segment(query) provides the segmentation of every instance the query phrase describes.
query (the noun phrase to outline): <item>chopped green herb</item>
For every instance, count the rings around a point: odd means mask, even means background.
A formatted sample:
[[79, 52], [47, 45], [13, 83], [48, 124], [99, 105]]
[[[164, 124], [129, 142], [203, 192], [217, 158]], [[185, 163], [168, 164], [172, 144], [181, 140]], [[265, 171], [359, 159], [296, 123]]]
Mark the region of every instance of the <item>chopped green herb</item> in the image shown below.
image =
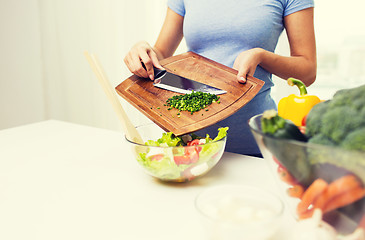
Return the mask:
[[[189, 111], [191, 114], [205, 108], [214, 102], [218, 102], [219, 98], [219, 96], [213, 94], [201, 92], [196, 92], [192, 91], [192, 93], [183, 95], [176, 95], [170, 98], [166, 101], [166, 105], [169, 106], [168, 110], [171, 110], [171, 108], [175, 108], [179, 110], [180, 111]], [[205, 110], [208, 111], [208, 109]]]

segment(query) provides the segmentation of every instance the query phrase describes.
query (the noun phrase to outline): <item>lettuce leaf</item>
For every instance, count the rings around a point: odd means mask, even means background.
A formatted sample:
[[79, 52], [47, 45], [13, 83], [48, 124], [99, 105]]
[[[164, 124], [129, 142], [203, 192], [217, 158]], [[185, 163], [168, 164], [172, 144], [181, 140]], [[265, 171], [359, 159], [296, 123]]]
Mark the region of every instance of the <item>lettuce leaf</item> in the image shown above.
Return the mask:
[[163, 133], [162, 137], [156, 140], [157, 141], [149, 140], [145, 143], [145, 145], [152, 146], [159, 146], [170, 147], [182, 145], [182, 140], [181, 138], [176, 136], [171, 132], [165, 132], [167, 133]]

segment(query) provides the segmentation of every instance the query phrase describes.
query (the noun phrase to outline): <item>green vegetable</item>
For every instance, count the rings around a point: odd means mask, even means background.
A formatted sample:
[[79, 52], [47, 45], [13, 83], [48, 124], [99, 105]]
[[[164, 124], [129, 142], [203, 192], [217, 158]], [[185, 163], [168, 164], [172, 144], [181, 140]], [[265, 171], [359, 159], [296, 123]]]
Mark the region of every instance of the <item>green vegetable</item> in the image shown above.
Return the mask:
[[307, 116], [306, 127], [306, 134], [309, 138], [309, 142], [327, 145], [338, 146], [350, 150], [356, 150], [365, 151], [365, 139], [364, 135], [365, 121], [365, 85], [355, 88], [339, 90], [332, 99], [318, 104], [314, 106]]
[[167, 133], [163, 133], [162, 137], [156, 140], [157, 141], [152, 140], [148, 140], [144, 145], [153, 146], [169, 147], [183, 145], [183, 142], [181, 138], [180, 137], [176, 137], [172, 132], [165, 132]]
[[227, 132], [229, 129], [229, 127], [225, 127], [223, 128], [219, 128], [218, 131], [218, 135], [212, 140], [213, 142], [218, 141], [224, 138], [225, 136], [226, 138]]
[[296, 140], [305, 143], [307, 139], [300, 131], [294, 123], [279, 116], [275, 110], [269, 110], [264, 112], [261, 118], [261, 128], [264, 134], [271, 136], [263, 139], [265, 145], [285, 169], [287, 169], [296, 180], [304, 186], [308, 186], [313, 180], [312, 166], [308, 163], [308, 156], [306, 150], [303, 146], [295, 144], [288, 144], [286, 140]]
[[[322, 114], [325, 114], [328, 108], [327, 106], [329, 103], [329, 101], [325, 101], [320, 103], [319, 103], [315, 106], [315, 110], [313, 110], [314, 106], [311, 110], [307, 116], [306, 121], [306, 135], [309, 137], [311, 137], [320, 133], [321, 131], [321, 120]], [[317, 114], [316, 112], [321, 112], [321, 114]], [[310, 117], [308, 120], [308, 116], [310, 115]]]
[[[307, 116], [306, 127], [306, 134], [309, 139], [308, 142], [310, 143], [326, 145], [333, 148], [319, 147], [312, 148], [309, 154], [309, 160], [312, 165], [320, 166], [324, 164], [330, 164], [339, 168], [342, 168], [356, 175], [365, 183], [365, 93], [365, 84], [359, 87], [340, 90], [336, 92], [332, 99], [318, 104], [314, 106]], [[336, 173], [331, 173], [337, 177]]]
[[168, 110], [172, 110], [170, 109], [175, 108], [181, 111], [189, 111], [191, 114], [205, 108], [214, 102], [218, 101], [220, 97], [216, 95], [208, 93], [200, 92], [196, 92], [192, 91], [192, 93], [188, 94], [180, 95], [176, 95], [170, 98], [166, 101], [166, 105], [169, 106]]
[[354, 131], [353, 131], [347, 135], [345, 139], [342, 141], [341, 146], [346, 149], [354, 149], [358, 150], [365, 151], [365, 127], [364, 127]]
[[137, 161], [142, 165], [149, 171], [159, 176], [164, 179], [176, 179], [180, 177], [180, 172], [184, 170], [186, 166], [182, 165], [178, 166], [172, 161], [171, 160], [169, 156], [173, 153], [172, 152], [170, 148], [167, 148], [163, 150], [163, 157], [160, 161], [156, 161], [145, 153], [140, 153], [138, 158]]
[[331, 146], [335, 146], [335, 143], [330, 139], [324, 135], [322, 134], [317, 134], [311, 138], [310, 141], [312, 143], [319, 144], [323, 144]]
[[305, 142], [307, 140], [304, 134], [302, 134], [298, 128], [294, 123], [279, 116], [277, 112], [274, 110], [269, 110], [264, 112], [262, 117], [261, 120], [261, 125], [263, 133], [270, 135], [277, 138], [301, 141]]

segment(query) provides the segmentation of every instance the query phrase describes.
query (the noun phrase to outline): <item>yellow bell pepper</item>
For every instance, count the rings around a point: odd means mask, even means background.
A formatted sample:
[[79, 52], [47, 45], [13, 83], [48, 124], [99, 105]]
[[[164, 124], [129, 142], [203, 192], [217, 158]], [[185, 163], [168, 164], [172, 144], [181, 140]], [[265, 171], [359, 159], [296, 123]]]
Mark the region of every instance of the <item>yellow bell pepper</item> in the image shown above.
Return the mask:
[[304, 117], [308, 114], [312, 107], [321, 101], [317, 96], [312, 95], [308, 95], [306, 87], [303, 82], [297, 79], [293, 78], [288, 78], [287, 83], [291, 86], [297, 86], [300, 92], [300, 95], [291, 94], [287, 97], [281, 99], [278, 104], [278, 115], [286, 119], [291, 120], [294, 124], [298, 126], [303, 126], [302, 122]]

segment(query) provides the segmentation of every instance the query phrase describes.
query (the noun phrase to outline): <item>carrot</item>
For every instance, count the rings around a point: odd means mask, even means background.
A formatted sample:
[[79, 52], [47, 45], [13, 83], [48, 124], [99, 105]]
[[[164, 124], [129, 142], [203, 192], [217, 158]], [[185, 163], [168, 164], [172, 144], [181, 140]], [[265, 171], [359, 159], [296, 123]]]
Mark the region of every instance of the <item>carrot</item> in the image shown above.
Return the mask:
[[314, 208], [320, 208], [323, 212], [325, 206], [329, 201], [335, 197], [352, 189], [360, 186], [360, 183], [357, 178], [353, 175], [347, 175], [337, 179], [331, 183], [329, 185], [327, 189], [315, 200], [314, 205], [313, 203]]
[[365, 196], [365, 189], [360, 186], [356, 187], [337, 195], [329, 201], [328, 201], [324, 207], [323, 212], [324, 213], [332, 211], [338, 208], [340, 208], [353, 203], [359, 200]]
[[309, 209], [306, 211], [300, 214], [299, 217], [300, 220], [308, 218], [311, 218], [312, 217], [314, 212], [314, 208], [310, 208], [312, 209]]
[[304, 190], [303, 186], [302, 186], [299, 184], [295, 184], [294, 186], [287, 189], [287, 194], [292, 197], [297, 198], [301, 198], [303, 194]]
[[304, 191], [301, 201], [298, 203], [297, 208], [297, 214], [300, 216], [304, 214], [308, 211], [308, 209], [321, 194], [327, 189], [328, 185], [328, 183], [322, 179], [318, 178]]

